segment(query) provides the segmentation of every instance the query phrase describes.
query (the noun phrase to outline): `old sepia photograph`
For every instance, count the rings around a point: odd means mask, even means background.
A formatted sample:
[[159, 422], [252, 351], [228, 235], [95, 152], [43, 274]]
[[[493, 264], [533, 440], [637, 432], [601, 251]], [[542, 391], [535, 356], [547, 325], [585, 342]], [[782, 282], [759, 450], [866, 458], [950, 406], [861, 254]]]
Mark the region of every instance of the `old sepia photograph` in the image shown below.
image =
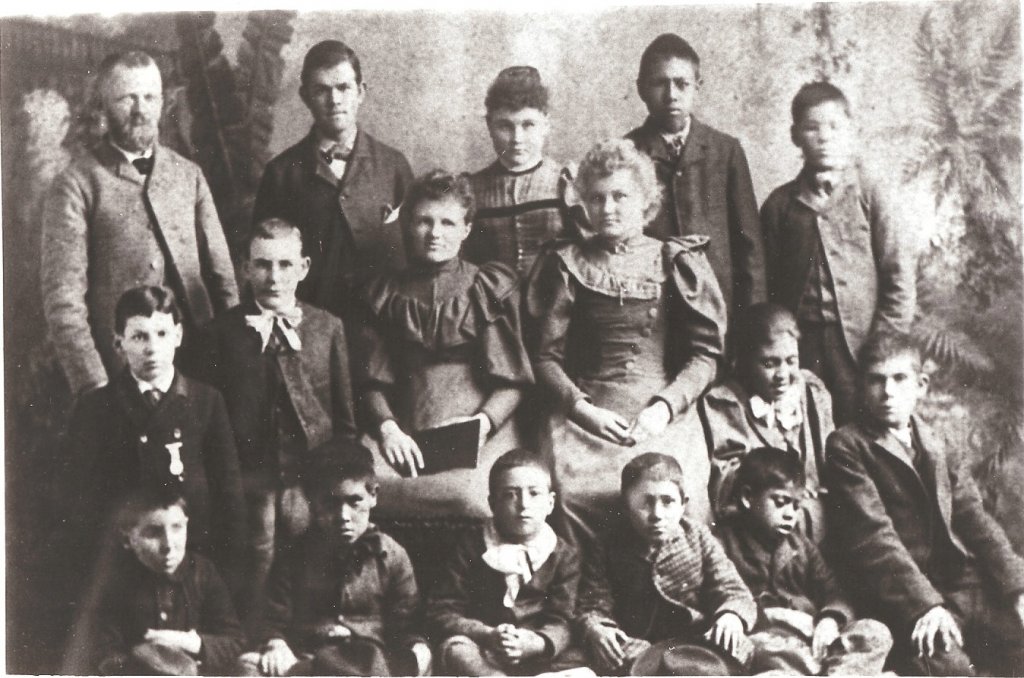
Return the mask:
[[1024, 676], [1024, 239], [1022, 235], [1021, 6], [1012, 0], [547, 5], [528, 3], [253, 6], [6, 6], [0, 19], [0, 130], [2, 170], [6, 673], [35, 675], [450, 676], [803, 675]]

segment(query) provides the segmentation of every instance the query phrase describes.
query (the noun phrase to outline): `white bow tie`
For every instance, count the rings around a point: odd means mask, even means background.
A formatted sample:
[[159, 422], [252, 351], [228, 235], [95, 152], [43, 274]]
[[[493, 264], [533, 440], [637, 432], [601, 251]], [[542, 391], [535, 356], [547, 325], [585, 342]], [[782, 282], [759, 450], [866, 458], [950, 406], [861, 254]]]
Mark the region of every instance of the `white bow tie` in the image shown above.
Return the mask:
[[289, 348], [294, 351], [300, 351], [302, 347], [301, 341], [296, 329], [303, 317], [301, 309], [296, 306], [292, 311], [278, 312], [262, 309], [260, 313], [245, 316], [246, 324], [256, 330], [261, 338], [262, 351], [266, 349], [276, 325], [280, 330], [281, 334]]
[[792, 430], [801, 424], [803, 420], [801, 407], [798, 400], [793, 398], [782, 398], [770, 404], [758, 395], [754, 395], [750, 399], [751, 412], [755, 419], [762, 422], [769, 428], [773, 428], [777, 425], [783, 432]]

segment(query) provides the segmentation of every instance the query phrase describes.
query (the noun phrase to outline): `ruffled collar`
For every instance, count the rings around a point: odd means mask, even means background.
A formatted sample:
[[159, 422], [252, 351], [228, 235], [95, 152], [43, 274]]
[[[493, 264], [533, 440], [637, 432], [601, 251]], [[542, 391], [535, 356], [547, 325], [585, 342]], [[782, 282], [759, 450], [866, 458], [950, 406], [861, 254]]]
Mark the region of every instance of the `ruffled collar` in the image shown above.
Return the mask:
[[556, 251], [572, 276], [585, 288], [598, 293], [622, 299], [652, 300], [660, 297], [662, 285], [666, 277], [664, 262], [664, 243], [646, 236], [639, 236], [609, 249], [607, 244], [595, 238], [579, 243], [569, 243]]
[[[478, 267], [458, 257], [436, 267], [416, 266], [396, 275], [383, 276], [370, 283], [364, 295], [373, 313], [403, 340], [418, 343], [431, 350], [450, 348], [471, 343], [478, 335], [482, 327], [495, 321], [510, 311], [506, 307], [518, 288], [518, 278], [512, 269], [496, 261]], [[432, 292], [426, 299], [416, 291], [428, 287]]]

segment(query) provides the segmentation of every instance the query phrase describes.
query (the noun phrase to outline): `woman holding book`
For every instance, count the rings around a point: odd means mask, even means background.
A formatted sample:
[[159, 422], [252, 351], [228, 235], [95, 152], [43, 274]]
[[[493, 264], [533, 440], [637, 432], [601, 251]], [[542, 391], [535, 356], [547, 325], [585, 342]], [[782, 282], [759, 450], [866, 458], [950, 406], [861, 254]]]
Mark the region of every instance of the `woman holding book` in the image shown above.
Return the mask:
[[[401, 272], [383, 275], [370, 283], [363, 294], [372, 315], [364, 338], [367, 357], [362, 388], [363, 406], [375, 437], [381, 488], [377, 513], [390, 517], [488, 517], [487, 472], [495, 457], [519, 445], [512, 414], [533, 377], [520, 332], [519, 285], [516, 273], [504, 263], [492, 262], [477, 266], [461, 258], [460, 249], [469, 232], [474, 205], [468, 179], [436, 170], [416, 180], [409, 188], [399, 214], [409, 266]], [[430, 472], [450, 464], [445, 454], [472, 460], [477, 451], [475, 467]]]

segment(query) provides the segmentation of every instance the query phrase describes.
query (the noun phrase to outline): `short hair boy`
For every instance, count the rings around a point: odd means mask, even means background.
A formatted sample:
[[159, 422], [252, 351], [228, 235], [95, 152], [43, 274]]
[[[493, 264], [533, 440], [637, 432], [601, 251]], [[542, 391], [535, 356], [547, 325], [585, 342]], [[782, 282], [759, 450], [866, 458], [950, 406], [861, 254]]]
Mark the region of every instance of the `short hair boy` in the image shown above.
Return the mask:
[[355, 431], [348, 351], [344, 325], [339, 318], [296, 299], [296, 289], [311, 269], [300, 229], [282, 219], [267, 219], [254, 229], [247, 244], [242, 271], [249, 287], [244, 302], [224, 313], [206, 327], [197, 343], [201, 357], [197, 371], [223, 392], [236, 439], [249, 509], [251, 541], [250, 604], [257, 608], [273, 556], [277, 531], [294, 534], [302, 531], [308, 522], [308, 510], [298, 480], [307, 451], [335, 436], [354, 436]]
[[549, 469], [536, 454], [525, 450], [512, 450], [496, 460], [489, 474], [489, 502], [494, 516], [482, 534], [470, 533], [458, 544], [438, 582], [430, 592], [427, 613], [429, 627], [437, 630], [443, 671], [452, 675], [533, 675], [551, 670], [570, 642], [570, 623], [574, 613], [579, 575], [579, 561], [576, 549], [558, 537], [546, 521], [556, 505]]
[[115, 346], [127, 364], [122, 372], [108, 384], [81, 397], [72, 416], [69, 431], [69, 452], [82, 462], [79, 476], [83, 505], [78, 514], [93, 523], [84, 530], [97, 534], [103, 521], [122, 497], [139, 488], [170, 486], [180, 491], [189, 503], [191, 515], [191, 547], [213, 558], [226, 574], [239, 565], [245, 541], [245, 511], [237, 453], [224, 399], [215, 389], [182, 375], [173, 364], [183, 337], [181, 315], [171, 290], [163, 287], [141, 286], [124, 291], [114, 310]]
[[371, 452], [353, 441], [342, 439], [329, 442], [314, 452], [314, 460], [304, 481], [312, 509], [312, 528], [295, 542], [284, 547], [274, 563], [268, 584], [266, 613], [260, 630], [261, 648], [239, 658], [243, 675], [423, 675], [430, 665], [430, 650], [425, 641], [411, 631], [420, 602], [412, 565], [404, 548], [370, 522], [370, 512], [376, 503], [378, 489]]
[[172, 488], [150, 487], [133, 492], [125, 497], [119, 508], [117, 522], [126, 552], [115, 563], [98, 610], [98, 661], [95, 668], [103, 675], [226, 675], [245, 640], [228, 591], [212, 562], [186, 548], [189, 520], [186, 499]]
[[303, 59], [298, 93], [311, 115], [311, 128], [306, 136], [271, 160], [265, 167], [253, 207], [253, 229], [269, 218], [282, 218], [300, 229], [309, 249], [309, 270], [298, 290], [298, 298], [349, 320], [351, 314], [358, 312], [356, 289], [367, 279], [405, 263], [399, 229], [381, 227], [382, 216], [389, 215], [402, 202], [404, 191], [414, 177], [405, 155], [364, 131], [359, 112], [368, 92], [360, 58], [349, 45], [337, 40], [324, 40], [312, 46]]
[[887, 193], [854, 156], [854, 132], [849, 103], [839, 88], [825, 81], [804, 85], [793, 99], [791, 136], [794, 144], [802, 150], [805, 164], [796, 178], [773, 191], [762, 207], [761, 216], [765, 242], [768, 297], [797, 315], [801, 333], [801, 364], [822, 378], [832, 393], [837, 426], [851, 421], [856, 400], [856, 354], [870, 331], [885, 330], [907, 331], [915, 313], [915, 257], [908, 235], [911, 229], [902, 224]]
[[643, 152], [652, 158], [663, 190], [663, 203], [660, 211], [647, 227], [647, 234], [662, 240], [685, 235], [705, 235], [709, 237], [708, 259], [716, 275], [731, 317], [764, 298], [764, 262], [761, 230], [748, 163], [740, 141], [700, 121], [692, 114], [702, 82], [699, 56], [690, 44], [678, 35], [666, 33], [655, 38], [642, 53], [636, 87], [649, 112], [644, 124], [625, 135]]
[[627, 521], [612, 528], [602, 542], [600, 552], [584, 564], [579, 596], [578, 625], [591, 666], [601, 675], [627, 675], [633, 662], [654, 643], [675, 638], [679, 645], [692, 644], [709, 648], [717, 659], [689, 664], [679, 675], [727, 675], [736, 661], [743, 665], [749, 660], [751, 648], [747, 634], [756, 621], [757, 611], [753, 598], [715, 538], [705, 526], [682, 517], [686, 501], [683, 473], [678, 461], [665, 454], [644, 453], [630, 461], [622, 470], [621, 496]]
[[920, 675], [969, 675], [973, 667], [999, 675], [1018, 674], [1024, 666], [1024, 560], [1013, 550], [1001, 526], [985, 510], [966, 455], [959, 450], [944, 449], [914, 413], [930, 381], [922, 369], [920, 351], [906, 334], [882, 333], [872, 337], [862, 346], [859, 358], [863, 413], [859, 421], [841, 428], [828, 438], [826, 453], [826, 478], [831, 524], [850, 574], [848, 588], [852, 597], [863, 602], [867, 613], [889, 624], [896, 641], [890, 662], [895, 670]]
[[823, 456], [825, 440], [834, 429], [831, 397], [823, 382], [813, 372], [799, 368], [799, 346], [800, 334], [796, 318], [789, 310], [772, 303], [759, 303], [748, 309], [736, 321], [734, 339], [734, 368], [727, 379], [710, 387], [699, 401], [698, 410], [704, 429], [712, 464], [709, 494], [714, 515], [720, 520], [737, 508], [733, 495], [735, 473], [743, 458], [750, 450], [766, 446], [792, 450], [803, 461], [806, 481], [801, 528], [818, 545], [824, 537], [824, 511], [820, 499], [821, 489], [819, 464]]
[[893, 642], [890, 632], [881, 622], [869, 619], [855, 620], [853, 612], [831, 570], [814, 544], [800, 528], [805, 479], [803, 463], [793, 450], [760, 447], [752, 450], [743, 457], [736, 474], [735, 485], [739, 512], [720, 525], [718, 535], [727, 554], [759, 603], [764, 620], [751, 636], [755, 650], [750, 670], [754, 674], [770, 671], [808, 675], [879, 675]]
[[473, 221], [473, 229], [464, 246], [466, 258], [476, 264], [497, 260], [511, 266], [525, 280], [542, 245], [564, 232], [560, 180], [563, 166], [545, 155], [545, 146], [550, 132], [549, 109], [549, 92], [536, 68], [529, 66], [512, 66], [501, 70], [490, 86], [485, 99], [487, 128], [497, 157], [494, 162], [470, 177], [478, 208]]

